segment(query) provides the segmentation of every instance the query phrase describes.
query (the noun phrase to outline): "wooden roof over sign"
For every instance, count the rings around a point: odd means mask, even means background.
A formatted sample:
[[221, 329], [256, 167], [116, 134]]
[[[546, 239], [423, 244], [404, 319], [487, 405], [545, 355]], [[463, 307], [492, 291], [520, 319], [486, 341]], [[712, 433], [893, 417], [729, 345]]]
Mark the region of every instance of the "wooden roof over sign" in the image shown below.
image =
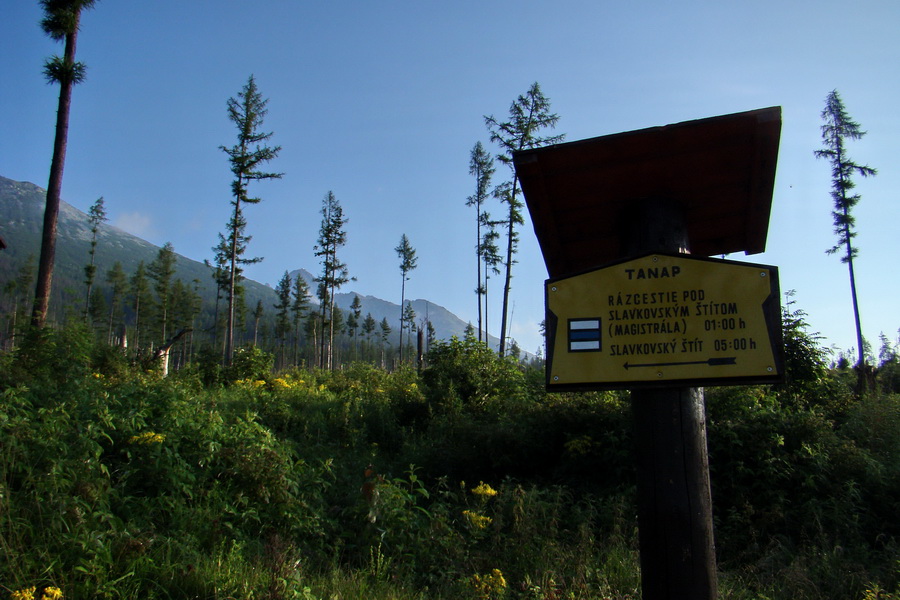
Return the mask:
[[774, 183], [781, 126], [781, 107], [774, 107], [560, 144], [514, 153], [514, 163], [550, 277], [566, 276], [625, 258], [625, 230], [631, 209], [642, 200], [661, 199], [678, 202], [684, 211], [692, 254], [707, 256], [743, 251], [748, 254], [764, 252]]

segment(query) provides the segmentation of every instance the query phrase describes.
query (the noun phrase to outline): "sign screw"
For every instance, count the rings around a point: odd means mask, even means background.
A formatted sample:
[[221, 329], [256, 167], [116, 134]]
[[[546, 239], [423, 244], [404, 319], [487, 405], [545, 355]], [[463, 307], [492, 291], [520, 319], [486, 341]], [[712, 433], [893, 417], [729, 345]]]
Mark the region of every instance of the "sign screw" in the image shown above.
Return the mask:
[[559, 380], [559, 376], [554, 376], [554, 381], [558, 381]]
[[554, 287], [551, 287], [551, 291], [555, 292], [557, 291], [557, 287], [556, 286], [552, 286]]
[[765, 272], [761, 272], [760, 275], [760, 277], [766, 277], [767, 273]]

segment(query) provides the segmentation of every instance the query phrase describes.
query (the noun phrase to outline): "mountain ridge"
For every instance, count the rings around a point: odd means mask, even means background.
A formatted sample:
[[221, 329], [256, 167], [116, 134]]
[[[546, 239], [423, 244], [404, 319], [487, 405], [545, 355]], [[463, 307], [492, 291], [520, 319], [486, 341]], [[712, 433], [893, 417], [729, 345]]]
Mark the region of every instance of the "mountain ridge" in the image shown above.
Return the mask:
[[[45, 189], [30, 182], [21, 182], [0, 176], [0, 235], [8, 247], [0, 253], [0, 286], [13, 281], [31, 255], [36, 263], [40, 250], [40, 239], [46, 195]], [[51, 316], [60, 317], [60, 307], [69, 302], [83, 302], [84, 268], [89, 259], [89, 250], [92, 234], [87, 214], [63, 201], [60, 206], [56, 263], [54, 271], [54, 289], [51, 300]], [[95, 258], [97, 269], [96, 285], [103, 287], [106, 272], [118, 261], [127, 275], [131, 275], [141, 261], [148, 265], [156, 256], [160, 247], [113, 225], [102, 223], [98, 229], [98, 241]], [[371, 314], [377, 323], [386, 318], [392, 328], [391, 341], [397, 343], [399, 334], [400, 304], [353, 290], [335, 293], [335, 305], [347, 313], [356, 295], [362, 303], [362, 315]], [[416, 324], [423, 323], [426, 315], [434, 328], [437, 339], [448, 339], [453, 336], [463, 337], [469, 324], [436, 302], [426, 299], [408, 300], [416, 314]], [[193, 282], [204, 303], [214, 302], [215, 289], [210, 270], [204, 263], [176, 253], [176, 276], [186, 282]], [[261, 301], [267, 312], [273, 313], [277, 298], [271, 286], [246, 278], [242, 283], [245, 288], [245, 303], [250, 310]], [[302, 268], [288, 272], [293, 280], [299, 272], [306, 280], [311, 291], [315, 290], [314, 277], [310, 271]], [[492, 336], [488, 339], [491, 347], [497, 348], [499, 341]], [[311, 296], [312, 303], [318, 304], [314, 292]]]

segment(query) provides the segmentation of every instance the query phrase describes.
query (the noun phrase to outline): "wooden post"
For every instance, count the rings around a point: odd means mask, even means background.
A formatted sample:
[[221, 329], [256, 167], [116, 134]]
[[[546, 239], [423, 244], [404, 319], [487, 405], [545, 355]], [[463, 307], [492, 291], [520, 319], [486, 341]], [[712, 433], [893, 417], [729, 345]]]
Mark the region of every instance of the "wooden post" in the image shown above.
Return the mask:
[[[705, 404], [702, 388], [672, 387], [668, 388], [632, 390], [632, 408], [635, 428], [639, 529], [643, 600], [713, 600], [717, 594], [717, 584], [705, 418]], [[683, 211], [677, 203], [660, 200], [639, 202], [627, 220], [629, 224], [627, 250], [631, 255], [653, 252], [689, 253], [689, 244]]]

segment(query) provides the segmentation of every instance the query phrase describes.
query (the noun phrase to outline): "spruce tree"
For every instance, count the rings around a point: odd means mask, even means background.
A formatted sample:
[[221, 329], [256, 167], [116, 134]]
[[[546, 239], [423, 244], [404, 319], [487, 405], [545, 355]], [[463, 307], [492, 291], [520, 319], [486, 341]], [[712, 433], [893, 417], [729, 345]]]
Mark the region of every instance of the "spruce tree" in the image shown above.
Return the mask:
[[432, 345], [435, 340], [436, 335], [436, 331], [431, 321], [427, 319], [426, 324], [426, 346], [425, 350], [426, 354], [430, 349]]
[[[347, 236], [344, 228], [347, 222], [343, 215], [343, 208], [330, 190], [324, 198], [321, 210], [322, 218], [317, 246], [314, 246], [315, 256], [321, 257], [322, 275], [316, 278], [317, 292], [321, 307], [321, 321], [323, 328], [320, 344], [320, 364], [322, 368], [330, 369], [333, 363], [334, 315], [334, 297], [337, 290], [350, 279], [346, 264], [338, 259], [338, 250], [346, 244]], [[328, 327], [327, 336], [324, 328]]]
[[[190, 286], [180, 279], [175, 279], [172, 284], [170, 293], [171, 303], [169, 323], [171, 323], [170, 332], [190, 331], [195, 316], [199, 309], [199, 299]], [[174, 360], [173, 368], [177, 368], [189, 362], [187, 338], [182, 336], [169, 354]], [[163, 342], [168, 343], [169, 339]]]
[[381, 364], [382, 368], [386, 368], [385, 359], [385, 348], [388, 342], [392, 330], [385, 316], [380, 323], [381, 356]]
[[855, 174], [865, 177], [876, 175], [876, 170], [867, 166], [857, 164], [851, 160], [845, 147], [845, 139], [856, 140], [862, 138], [866, 132], [862, 131], [859, 124], [853, 121], [847, 112], [836, 89], [826, 96], [826, 105], [821, 114], [824, 123], [821, 127], [824, 148], [813, 152], [817, 158], [824, 158], [830, 162], [832, 178], [831, 196], [834, 207], [832, 214], [835, 233], [838, 239], [835, 245], [826, 251], [829, 254], [840, 254], [842, 262], [848, 265], [858, 350], [858, 359], [857, 366], [860, 370], [860, 381], [862, 381], [862, 369], [865, 365], [865, 351], [860, 320], [853, 260], [858, 256], [858, 248], [852, 243], [855, 236], [855, 220], [850, 211], [859, 203], [860, 195], [851, 193], [855, 185], [851, 178]]
[[349, 360], [352, 361], [355, 359], [356, 351], [356, 334], [359, 327], [359, 322], [355, 314], [351, 311], [346, 315], [345, 326], [348, 339], [349, 337], [350, 353]]
[[256, 346], [258, 345], [259, 330], [260, 322], [264, 314], [264, 308], [262, 300], [258, 300], [256, 307], [253, 312], [254, 324], [254, 328], [253, 345]]
[[225, 363], [230, 364], [234, 349], [235, 305], [236, 288], [241, 279], [241, 266], [258, 262], [263, 258], [245, 258], [244, 254], [251, 238], [245, 234], [246, 222], [243, 211], [246, 204], [258, 204], [261, 199], [249, 196], [248, 185], [251, 181], [282, 178], [282, 174], [262, 171], [261, 166], [277, 157], [281, 146], [270, 147], [265, 144], [273, 134], [260, 131], [267, 112], [266, 106], [268, 102], [259, 92], [252, 74], [236, 99], [231, 97], [227, 103], [228, 116], [238, 129], [237, 143], [231, 147], [220, 147], [228, 156], [234, 178], [232, 184], [232, 212], [227, 228], [229, 267], [228, 310], [225, 346]]
[[101, 289], [97, 286], [93, 291], [89, 299], [86, 316], [86, 324], [95, 331], [95, 335], [101, 331], [107, 310], [106, 297]]
[[[212, 248], [214, 255], [214, 264], [208, 260], [204, 260], [204, 264], [210, 269], [210, 275], [216, 285], [216, 292], [214, 308], [213, 330], [214, 332], [214, 347], [218, 347], [219, 331], [221, 328], [221, 321], [219, 313], [220, 304], [223, 297], [227, 297], [230, 284], [229, 255], [230, 245], [224, 235], [218, 234], [219, 240], [218, 245]], [[222, 354], [224, 358], [224, 344]]]
[[365, 336], [366, 342], [363, 353], [368, 361], [371, 357], [370, 349], [371, 345], [371, 339], [376, 329], [377, 324], [371, 313], [367, 313], [362, 323], [362, 331]]
[[129, 282], [129, 287], [131, 295], [131, 305], [134, 315], [134, 348], [137, 353], [141, 348], [141, 340], [146, 328], [145, 323], [149, 320], [148, 316], [152, 313], [153, 307], [153, 302], [147, 273], [147, 269], [143, 261], [141, 261], [132, 275]]
[[292, 290], [292, 303], [291, 308], [294, 327], [294, 336], [293, 343], [295, 364], [299, 364], [299, 352], [300, 326], [306, 314], [309, 304], [309, 293], [308, 284], [299, 272], [294, 280], [294, 284]]
[[193, 280], [193, 286], [177, 278], [173, 284], [172, 303], [172, 332], [185, 332], [178, 342], [179, 353], [174, 354], [176, 368], [189, 364], [192, 358], [192, 350], [193, 332], [196, 319], [199, 315], [202, 307], [202, 298], [199, 291], [199, 280]]
[[319, 346], [318, 341], [318, 337], [320, 334], [319, 315], [316, 313], [309, 313], [303, 324], [303, 329], [305, 340], [305, 345], [309, 351], [306, 362], [309, 367], [318, 366], [319, 362], [317, 354]]
[[273, 306], [276, 310], [275, 323], [275, 336], [280, 348], [281, 353], [281, 366], [285, 366], [285, 360], [287, 339], [291, 328], [291, 320], [290, 316], [291, 302], [291, 277], [286, 270], [275, 288], [277, 303]]
[[550, 101], [543, 94], [536, 81], [524, 95], [520, 95], [511, 105], [509, 111], [509, 120], [501, 122], [492, 116], [484, 117], [492, 141], [500, 146], [501, 151], [497, 156], [498, 160], [509, 167], [511, 175], [508, 181], [499, 185], [495, 190], [495, 195], [508, 206], [506, 255], [504, 264], [505, 276], [502, 306], [500, 344], [499, 353], [502, 357], [505, 353], [508, 321], [508, 312], [514, 256], [517, 252], [519, 236], [517, 226], [524, 224], [522, 211], [523, 205], [519, 198], [519, 189], [513, 161], [514, 152], [561, 142], [565, 135], [539, 136], [538, 132], [547, 127], [554, 128], [559, 119], [558, 115], [550, 112]]
[[40, 0], [45, 15], [40, 24], [45, 33], [55, 41], [64, 41], [64, 55], [53, 57], [45, 62], [44, 72], [47, 82], [60, 84], [54, 143], [45, 206], [35, 297], [31, 320], [33, 327], [43, 327], [49, 307], [55, 256], [58, 217], [67, 146], [68, 129], [73, 87], [85, 79], [86, 67], [83, 63], [75, 61], [77, 39], [82, 11], [92, 7], [96, 0]]
[[[487, 344], [489, 337], [489, 283], [491, 276], [500, 274], [499, 266], [502, 260], [497, 242], [500, 236], [496, 227], [504, 225], [505, 221], [492, 220], [490, 213], [484, 212], [482, 216], [482, 225], [484, 230], [479, 247], [480, 258], [484, 265], [484, 278], [482, 286], [482, 293], [484, 301], [483, 323], [484, 331], [483, 341]], [[482, 341], [481, 332], [479, 331], [479, 341]]]
[[467, 198], [466, 205], [476, 207], [476, 252], [477, 274], [477, 285], [475, 290], [478, 302], [477, 310], [478, 328], [478, 340], [481, 341], [484, 327], [482, 309], [483, 300], [485, 301], [486, 288], [482, 281], [483, 249], [482, 245], [483, 207], [488, 197], [491, 178], [495, 170], [493, 166], [494, 160], [478, 141], [470, 153], [469, 173], [475, 177], [475, 193]]
[[89, 263], [84, 267], [85, 275], [86, 290], [85, 315], [89, 311], [91, 302], [91, 296], [93, 284], [96, 273], [95, 259], [99, 228], [102, 223], [107, 220], [103, 197], [101, 197], [89, 208], [88, 221], [90, 225], [91, 239], [89, 249]]
[[235, 288], [234, 307], [234, 329], [236, 337], [239, 331], [245, 331], [249, 309], [246, 300], [246, 291], [244, 287], [240, 285]]
[[[333, 306], [330, 321], [330, 331], [333, 338], [331, 344], [331, 368], [334, 369], [336, 365], [341, 365], [343, 358], [342, 350], [344, 346], [342, 342], [342, 337], [345, 332], [345, 324], [344, 313], [338, 306]], [[335, 337], [338, 343], [333, 342]]]
[[[403, 310], [403, 314], [401, 324], [406, 323], [407, 334], [406, 345], [410, 348], [412, 347], [411, 340], [411, 333], [416, 331], [415, 320], [416, 314], [411, 303], [406, 303]], [[401, 362], [402, 360], [403, 334], [401, 329], [400, 337], [401, 355]]]
[[399, 266], [402, 280], [401, 285], [401, 294], [400, 337], [401, 341], [399, 353], [399, 361], [403, 362], [403, 345], [402, 340], [403, 336], [404, 324], [406, 320], [405, 306], [405, 283], [409, 280], [408, 273], [417, 267], [417, 262], [416, 251], [411, 245], [406, 234], [402, 234], [400, 244], [394, 249], [400, 260]]
[[354, 358], [358, 359], [358, 331], [361, 324], [361, 314], [362, 304], [358, 295], [354, 295], [354, 298], [350, 306], [350, 312], [347, 318], [347, 325], [348, 333], [353, 340]]
[[147, 269], [147, 273], [154, 283], [153, 288], [157, 296], [157, 305], [159, 309], [158, 318], [158, 328], [160, 342], [164, 343], [167, 341], [168, 327], [170, 319], [170, 310], [172, 303], [172, 292], [173, 280], [175, 273], [176, 257], [172, 243], [167, 242], [159, 250], [157, 256]]
[[31, 290], [34, 290], [33, 286], [35, 267], [35, 256], [32, 254], [27, 257], [25, 262], [19, 270], [16, 278], [8, 282], [4, 287], [4, 291], [12, 297], [13, 304], [11, 313], [9, 316], [9, 328], [8, 330], [11, 341], [10, 348], [16, 347], [16, 336], [19, 335], [19, 321], [20, 305], [23, 307], [21, 312], [24, 312], [29, 302]]

